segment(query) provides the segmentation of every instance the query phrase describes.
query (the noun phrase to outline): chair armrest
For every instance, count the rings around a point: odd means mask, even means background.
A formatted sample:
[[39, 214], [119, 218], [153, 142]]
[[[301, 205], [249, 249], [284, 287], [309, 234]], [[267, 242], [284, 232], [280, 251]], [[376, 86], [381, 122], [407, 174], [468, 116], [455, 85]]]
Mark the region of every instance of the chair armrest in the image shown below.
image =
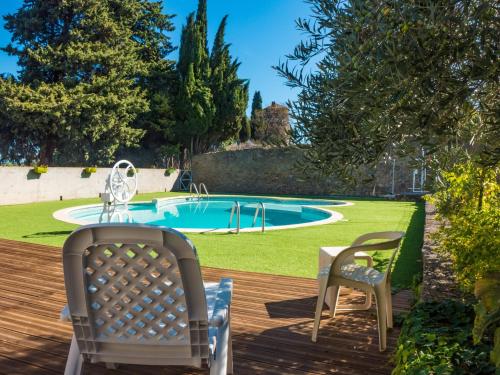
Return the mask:
[[66, 322], [71, 322], [71, 316], [68, 305], [66, 304], [63, 308], [60, 313], [60, 320]]
[[359, 245], [361, 246], [355, 246], [346, 248], [339, 253], [336, 257], [332, 263], [331, 268], [332, 268], [331, 273], [332, 271], [335, 275], [339, 275], [340, 271], [340, 268], [345, 262], [348, 258], [353, 257], [350, 259], [363, 258], [359, 254], [357, 258], [355, 253], [361, 253], [361, 251], [363, 247], [363, 245]]
[[209, 325], [213, 327], [218, 327], [222, 325], [226, 322], [229, 317], [229, 311], [232, 299], [233, 285], [232, 279], [226, 278], [221, 279], [218, 287], [214, 309], [212, 317], [209, 317]]
[[367, 267], [372, 268], [373, 268], [373, 258], [368, 254], [362, 251], [359, 251], [355, 253], [354, 258], [356, 260], [365, 260], [367, 264]]

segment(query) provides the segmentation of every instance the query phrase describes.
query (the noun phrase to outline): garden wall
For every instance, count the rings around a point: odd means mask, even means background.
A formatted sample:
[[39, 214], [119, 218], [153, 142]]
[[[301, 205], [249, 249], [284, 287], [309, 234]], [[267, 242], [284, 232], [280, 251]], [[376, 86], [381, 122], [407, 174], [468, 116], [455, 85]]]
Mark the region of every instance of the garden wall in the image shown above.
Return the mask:
[[[57, 167], [49, 167], [48, 172], [40, 175], [33, 172], [31, 167], [0, 167], [0, 205], [24, 203], [64, 199], [96, 197], [104, 191], [106, 179], [112, 168], [98, 168], [96, 173], [87, 175], [83, 172], [83, 168]], [[178, 172], [173, 173], [169, 176], [165, 176], [165, 169], [145, 169], [141, 168], [138, 174], [138, 189], [139, 193], [171, 191], [176, 185], [178, 177]]]
[[[294, 147], [285, 148], [259, 148], [211, 153], [194, 156], [192, 161], [193, 179], [196, 183], [204, 182], [210, 192], [276, 194], [318, 195], [335, 194], [364, 195], [382, 195], [391, 193], [392, 177], [392, 164], [380, 164], [376, 169], [363, 171], [360, 180], [366, 179], [374, 174], [375, 180], [368, 183], [360, 183], [356, 186], [347, 188], [333, 178], [329, 177], [312, 176], [306, 177], [297, 164], [303, 159], [304, 151]], [[412, 183], [412, 169], [408, 167], [407, 163], [397, 162], [395, 170], [395, 194], [408, 193]]]

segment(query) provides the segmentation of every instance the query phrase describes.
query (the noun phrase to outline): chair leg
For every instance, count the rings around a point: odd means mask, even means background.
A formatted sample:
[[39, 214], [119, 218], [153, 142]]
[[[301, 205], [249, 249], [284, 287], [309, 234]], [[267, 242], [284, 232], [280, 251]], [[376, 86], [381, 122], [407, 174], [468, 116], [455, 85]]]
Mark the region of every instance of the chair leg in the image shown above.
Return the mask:
[[372, 293], [369, 291], [367, 291], [366, 294], [366, 298], [365, 302], [361, 308], [364, 310], [369, 310], [371, 308], [372, 304]]
[[376, 303], [377, 307], [377, 319], [378, 323], [379, 343], [379, 349], [381, 352], [386, 350], [387, 334], [387, 305], [385, 291], [375, 290]]
[[368, 310], [371, 308], [372, 304], [372, 292], [370, 291], [366, 291], [366, 293], [365, 302], [362, 304], [358, 303], [354, 304], [348, 304], [342, 305], [337, 303], [336, 310], [337, 311], [351, 311]]
[[233, 374], [234, 372], [233, 365], [233, 361], [232, 334], [231, 323], [229, 318], [228, 322], [229, 325], [228, 330], [229, 328], [228, 346], [228, 350], [227, 369], [227, 374]]
[[77, 342], [75, 336], [73, 335], [68, 356], [64, 373], [64, 375], [79, 375], [82, 373], [83, 363], [83, 356], [80, 354]]
[[393, 328], [393, 317], [392, 300], [391, 289], [389, 285], [387, 286], [386, 287], [386, 295], [387, 315], [387, 327], [389, 328]]
[[328, 280], [329, 279], [325, 278], [324, 279], [320, 279], [320, 285], [318, 297], [316, 307], [315, 318], [313, 328], [312, 337], [312, 341], [315, 342], [317, 341], [317, 337], [320, 323], [323, 306], [325, 299], [326, 292], [328, 287]]
[[228, 357], [229, 353], [229, 328], [229, 324], [226, 324], [221, 327], [219, 327], [219, 331], [217, 336], [215, 358], [212, 362], [210, 368], [210, 375], [225, 375], [229, 373], [228, 365], [230, 361]]
[[330, 315], [333, 319], [334, 318], [336, 313], [336, 309], [339, 297], [340, 291], [340, 287], [339, 285], [335, 285], [330, 287], [331, 289], [331, 297], [332, 295], [331, 302], [329, 307]]

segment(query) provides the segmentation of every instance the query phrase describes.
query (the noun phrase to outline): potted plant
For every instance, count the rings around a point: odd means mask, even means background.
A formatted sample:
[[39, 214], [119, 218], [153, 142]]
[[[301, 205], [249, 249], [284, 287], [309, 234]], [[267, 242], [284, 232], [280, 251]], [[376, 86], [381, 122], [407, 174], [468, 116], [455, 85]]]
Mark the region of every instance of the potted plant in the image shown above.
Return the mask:
[[166, 169], [165, 174], [166, 176], [170, 176], [172, 174], [176, 172], [176, 169], [172, 167], [170, 167]]
[[46, 165], [41, 165], [37, 166], [35, 166], [34, 165], [33, 172], [40, 175], [48, 172], [48, 166]]
[[91, 167], [85, 167], [83, 171], [85, 174], [89, 174], [96, 173], [97, 169], [96, 165]]
[[[127, 172], [127, 176], [129, 177], [133, 177], [134, 175], [134, 169], [132, 168], [130, 168]], [[135, 168], [135, 172], [135, 173], [139, 173], [139, 168]]]

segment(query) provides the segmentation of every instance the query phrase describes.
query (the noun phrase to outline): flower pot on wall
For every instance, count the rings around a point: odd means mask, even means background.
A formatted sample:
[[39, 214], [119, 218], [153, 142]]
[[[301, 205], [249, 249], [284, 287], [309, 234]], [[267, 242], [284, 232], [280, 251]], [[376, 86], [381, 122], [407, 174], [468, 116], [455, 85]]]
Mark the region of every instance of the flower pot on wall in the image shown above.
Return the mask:
[[48, 172], [48, 166], [36, 166], [33, 168], [33, 172], [38, 175], [43, 174]]
[[167, 168], [165, 172], [165, 176], [169, 176], [176, 172], [176, 169], [174, 168]]
[[97, 171], [97, 167], [93, 166], [94, 167], [87, 167], [83, 169], [84, 173], [89, 174], [96, 173]]
[[86, 167], [82, 170], [81, 177], [84, 178], [89, 178], [91, 175], [92, 174], [97, 172], [97, 167], [93, 166], [94, 167]]

